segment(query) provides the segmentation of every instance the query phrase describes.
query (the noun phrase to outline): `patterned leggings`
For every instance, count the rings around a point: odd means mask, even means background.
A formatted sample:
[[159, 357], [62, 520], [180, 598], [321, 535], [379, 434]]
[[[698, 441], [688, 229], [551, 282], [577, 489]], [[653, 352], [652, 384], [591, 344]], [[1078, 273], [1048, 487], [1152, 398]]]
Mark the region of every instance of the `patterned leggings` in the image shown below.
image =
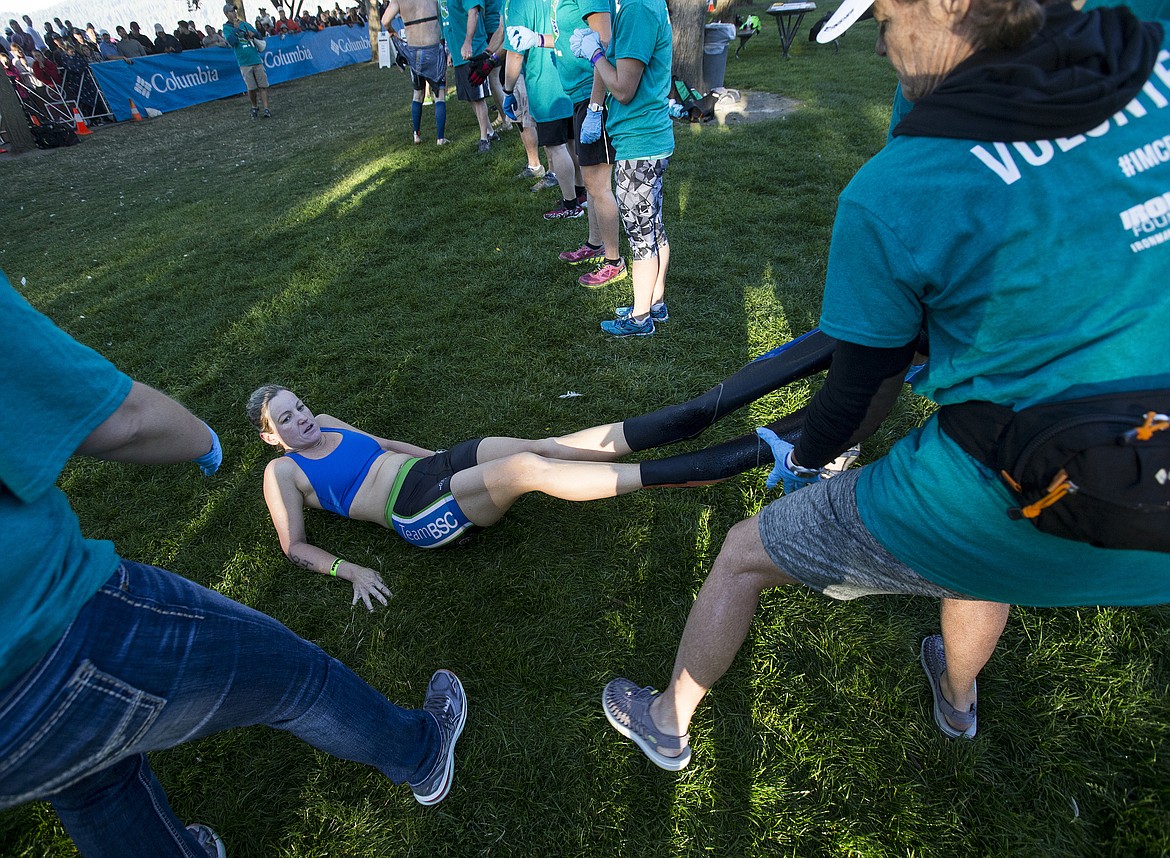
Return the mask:
[[623, 227], [629, 243], [631, 257], [636, 260], [657, 256], [659, 248], [668, 244], [662, 217], [663, 177], [670, 158], [655, 159], [618, 160], [615, 165], [616, 195]]

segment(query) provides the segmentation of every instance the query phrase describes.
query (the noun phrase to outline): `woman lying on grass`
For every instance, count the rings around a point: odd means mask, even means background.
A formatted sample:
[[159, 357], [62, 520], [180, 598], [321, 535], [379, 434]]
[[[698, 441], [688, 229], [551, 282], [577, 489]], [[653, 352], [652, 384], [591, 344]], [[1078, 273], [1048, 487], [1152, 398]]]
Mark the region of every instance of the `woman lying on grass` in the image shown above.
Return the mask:
[[[827, 367], [834, 341], [815, 331], [754, 362], [696, 399], [619, 423], [605, 424], [558, 437], [535, 440], [501, 437], [475, 438], [438, 453], [408, 443], [371, 435], [327, 414], [315, 415], [291, 390], [275, 384], [263, 385], [249, 396], [246, 413], [264, 441], [286, 452], [265, 468], [264, 495], [284, 553], [296, 566], [351, 581], [355, 598], [372, 610], [372, 599], [385, 604], [389, 591], [377, 571], [346, 561], [307, 541], [303, 512], [306, 506], [393, 529], [410, 544], [423, 548], [466, 544], [478, 530], [496, 523], [519, 497], [534, 490], [566, 500], [582, 501], [609, 498], [652, 486], [707, 484], [773, 461], [771, 449], [754, 434], [699, 452], [637, 463], [616, 463], [621, 456], [697, 435], [722, 416], [787, 383]], [[804, 417], [798, 412], [770, 425], [776, 436], [794, 440]]]

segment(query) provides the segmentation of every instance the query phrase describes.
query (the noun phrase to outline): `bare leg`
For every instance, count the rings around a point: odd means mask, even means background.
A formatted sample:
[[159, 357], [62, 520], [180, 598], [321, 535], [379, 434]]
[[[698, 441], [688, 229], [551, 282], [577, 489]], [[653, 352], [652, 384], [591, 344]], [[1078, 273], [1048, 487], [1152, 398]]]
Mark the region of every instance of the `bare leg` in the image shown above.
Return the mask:
[[264, 87], [258, 89], [261, 105], [265, 110], [269, 109], [268, 92], [268, 87]]
[[512, 504], [524, 494], [535, 491], [571, 501], [584, 501], [615, 497], [641, 488], [639, 465], [635, 464], [592, 462], [577, 462], [549, 459], [530, 453], [520, 453], [500, 459], [495, 459], [456, 473], [451, 479], [451, 491], [463, 512], [478, 526], [488, 526], [498, 521]]
[[617, 259], [620, 255], [618, 228], [618, 210], [613, 188], [613, 168], [609, 163], [582, 167], [583, 181], [588, 193], [590, 226], [590, 244], [603, 246], [607, 259]]
[[489, 118], [488, 110], [485, 99], [480, 99], [471, 102], [480, 130], [480, 140], [487, 140], [492, 131]]
[[539, 151], [536, 131], [535, 127], [522, 125], [520, 131], [520, 135], [526, 154], [528, 161], [528, 166], [536, 167], [540, 166]]
[[656, 300], [661, 302], [663, 295], [660, 285], [665, 277], [665, 267], [663, 258], [659, 255], [638, 259], [631, 259], [630, 266], [633, 290], [633, 306], [632, 315], [640, 317], [649, 314], [651, 306]]
[[947, 701], [961, 712], [966, 712], [975, 701], [975, 680], [990, 658], [1005, 627], [1011, 605], [1000, 603], [954, 599], [941, 599], [940, 619], [947, 669], [941, 676], [940, 686]]
[[258, 97], [256, 88], [248, 91], [248, 94], [253, 108], [258, 107]]
[[731, 665], [747, 634], [761, 593], [767, 589], [795, 582], [775, 566], [765, 551], [761, 540], [757, 518], [753, 517], [734, 526], [729, 533], [688, 617], [678, 650], [670, 684], [651, 706], [651, 716], [658, 730], [670, 735], [684, 735], [688, 730], [692, 715], [706, 693]]
[[477, 451], [477, 459], [480, 464], [523, 452], [535, 453], [545, 458], [575, 461], [611, 461], [633, 452], [625, 440], [622, 423], [612, 423], [588, 428], [563, 436], [533, 440], [503, 437], [489, 437], [482, 440]]
[[572, 200], [576, 198], [576, 192], [574, 183], [575, 165], [566, 145], [545, 146], [550, 169], [556, 174], [563, 199]]

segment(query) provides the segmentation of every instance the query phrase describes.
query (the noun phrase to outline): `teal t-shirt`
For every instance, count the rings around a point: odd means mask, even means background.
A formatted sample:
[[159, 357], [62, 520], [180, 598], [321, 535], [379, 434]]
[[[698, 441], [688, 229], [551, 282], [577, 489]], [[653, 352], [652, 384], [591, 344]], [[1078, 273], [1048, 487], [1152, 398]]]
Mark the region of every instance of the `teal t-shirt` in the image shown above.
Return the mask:
[[639, 86], [630, 102], [624, 105], [610, 95], [607, 99], [608, 115], [606, 127], [614, 146], [617, 159], [628, 160], [670, 155], [674, 148], [673, 124], [668, 112], [667, 98], [671, 80], [672, 52], [672, 30], [665, 0], [626, 0], [619, 8], [613, 23], [613, 37], [606, 56], [615, 66], [619, 58], [636, 59], [645, 65]]
[[1170, 21], [1170, 0], [1087, 0], [1081, 10], [1085, 12], [1100, 8], [1120, 6], [1127, 6], [1138, 18], [1149, 21]]
[[608, 7], [602, 10], [591, 8], [587, 11], [582, 7], [599, 5], [593, 0], [552, 0], [552, 32], [555, 38], [555, 64], [561, 80], [562, 87], [570, 101], [574, 104], [587, 100], [591, 93], [593, 81], [593, 70], [589, 61], [576, 57], [570, 47], [570, 40], [574, 30], [588, 26], [583, 15], [598, 11], [610, 12], [612, 24], [612, 11]]
[[477, 55], [486, 51], [487, 40], [485, 28], [483, 0], [438, 0], [444, 36], [454, 67], [465, 65], [469, 62], [461, 57], [461, 48], [467, 36], [467, 18], [469, 9], [479, 7], [475, 31], [472, 37], [472, 56]]
[[[562, 86], [552, 49], [536, 47], [524, 52], [523, 74], [531, 115], [536, 122], [550, 122], [571, 117], [574, 103], [569, 100]], [[524, 26], [541, 35], [552, 32], [552, 12], [548, 0], [508, 0], [506, 18], [508, 26]]]
[[12, 430], [0, 453], [0, 608], [0, 688], [6, 687], [52, 647], [88, 600], [113, 573], [119, 561], [111, 542], [84, 539], [66, 495], [54, 484], [67, 461], [86, 437], [119, 407], [133, 382], [97, 353], [72, 339], [26, 302], [0, 272], [0, 337], [5, 343], [5, 369], [0, 375], [0, 397]]
[[[1170, 163], [1170, 63], [1165, 50], [1150, 82], [1123, 113], [1085, 134], [1059, 140], [1009, 144], [898, 136], [863, 167], [841, 195], [830, 251], [821, 328], [835, 338], [876, 347], [899, 347], [915, 339], [924, 320], [930, 339], [930, 361], [914, 389], [941, 404], [983, 399], [1015, 407], [1108, 391], [1170, 387]], [[995, 476], [940, 433], [934, 417], [863, 472], [858, 485], [859, 510], [867, 527], [894, 555], [926, 577], [959, 592], [995, 601], [1035, 605], [1170, 603], [1170, 557], [1152, 552], [1106, 550], [1041, 534], [1031, 524], [1006, 517], [1011, 498]]]
[[904, 96], [900, 81], [896, 87], [891, 109], [891, 121], [888, 129], [887, 138], [887, 143], [894, 139], [893, 134], [894, 130], [900, 122], [910, 111], [913, 107], [913, 103]]
[[245, 21], [241, 20], [235, 26], [226, 21], [221, 29], [225, 40], [234, 51], [238, 64], [242, 68], [247, 66], [261, 64], [262, 60], [259, 54], [252, 45], [251, 39], [259, 35], [258, 31], [250, 24]]
[[498, 30], [503, 13], [504, 0], [485, 0], [482, 6], [482, 11], [485, 33], [488, 38]]

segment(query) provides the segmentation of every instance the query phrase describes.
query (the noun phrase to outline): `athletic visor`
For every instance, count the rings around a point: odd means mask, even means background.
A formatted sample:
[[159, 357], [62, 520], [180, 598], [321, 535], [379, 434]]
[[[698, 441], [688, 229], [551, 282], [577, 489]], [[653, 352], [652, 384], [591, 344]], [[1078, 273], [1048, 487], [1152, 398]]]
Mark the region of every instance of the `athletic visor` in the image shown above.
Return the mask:
[[871, 6], [875, 0], [845, 0], [836, 10], [817, 35], [816, 41], [821, 44], [826, 44], [833, 41], [839, 37], [857, 21], [872, 17]]

